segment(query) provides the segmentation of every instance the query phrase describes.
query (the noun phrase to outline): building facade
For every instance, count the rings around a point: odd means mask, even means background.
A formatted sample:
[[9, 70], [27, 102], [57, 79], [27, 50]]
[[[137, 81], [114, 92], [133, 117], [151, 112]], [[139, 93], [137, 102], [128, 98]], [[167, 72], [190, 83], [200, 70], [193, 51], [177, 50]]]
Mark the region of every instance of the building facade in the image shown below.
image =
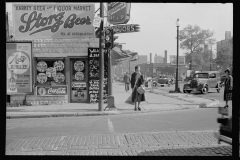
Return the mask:
[[[92, 3], [87, 4], [49, 3], [44, 3], [38, 4], [34, 3], [18, 4], [13, 4], [13, 15], [15, 19], [14, 24], [14, 36], [11, 42], [7, 43], [8, 46], [14, 46], [14, 43], [22, 42], [31, 43], [32, 47], [32, 60], [29, 65], [32, 65], [32, 80], [32, 92], [21, 94], [7, 93], [11, 96], [10, 101], [13, 103], [18, 103], [25, 100], [33, 105], [42, 104], [67, 103], [86, 103], [98, 101], [98, 86], [99, 76], [98, 72], [99, 64], [99, 39], [95, 37], [94, 28], [91, 22], [92, 22], [95, 14], [95, 5]], [[21, 21], [21, 16], [29, 16], [34, 13], [32, 9], [41, 8], [41, 10], [35, 10], [38, 15], [44, 17], [53, 17], [57, 14], [62, 14], [62, 19], [63, 23], [59, 23], [63, 27], [57, 26], [47, 30], [42, 28], [47, 24], [41, 21], [41, 25], [37, 27], [33, 25], [32, 29], [28, 30], [26, 22]], [[108, 65], [107, 63], [108, 57], [107, 53], [104, 53], [105, 62], [104, 67], [104, 100], [106, 103], [107, 89], [107, 69]], [[82, 20], [75, 16], [75, 23], [68, 22], [70, 15], [77, 15], [82, 16]], [[28, 6], [30, 10], [18, 10], [19, 6], [24, 6], [24, 5]], [[48, 25], [53, 25], [57, 19], [48, 22]], [[16, 74], [11, 77], [19, 77], [22, 75]], [[21, 87], [20, 81], [16, 85], [17, 87]], [[53, 10], [53, 12], [45, 11], [46, 9]], [[13, 68], [7, 71], [14, 72]], [[16, 49], [14, 54], [20, 52]], [[65, 10], [61, 12], [62, 8]]]
[[160, 56], [159, 57], [156, 53], [155, 55], [154, 59], [154, 63], [164, 63], [164, 57]]

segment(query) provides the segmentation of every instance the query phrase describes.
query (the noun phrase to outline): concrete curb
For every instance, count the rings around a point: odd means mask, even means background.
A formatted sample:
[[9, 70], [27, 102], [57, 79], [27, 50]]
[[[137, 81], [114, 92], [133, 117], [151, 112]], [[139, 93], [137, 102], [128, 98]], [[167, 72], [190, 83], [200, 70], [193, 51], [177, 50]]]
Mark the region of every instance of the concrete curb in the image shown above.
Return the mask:
[[82, 113], [74, 113], [60, 114], [56, 113], [45, 115], [47, 114], [33, 115], [20, 115], [6, 116], [6, 119], [10, 119], [27, 118], [45, 118], [62, 117], [69, 117], [86, 116], [100, 116], [113, 115], [130, 114], [145, 114], [154, 112], [154, 113], [158, 112], [171, 111], [177, 110], [190, 109], [197, 108], [195, 107], [183, 107], [180, 105], [181, 108], [162, 109], [153, 109], [149, 110], [135, 111], [120, 111], [116, 110], [112, 111], [96, 112]]

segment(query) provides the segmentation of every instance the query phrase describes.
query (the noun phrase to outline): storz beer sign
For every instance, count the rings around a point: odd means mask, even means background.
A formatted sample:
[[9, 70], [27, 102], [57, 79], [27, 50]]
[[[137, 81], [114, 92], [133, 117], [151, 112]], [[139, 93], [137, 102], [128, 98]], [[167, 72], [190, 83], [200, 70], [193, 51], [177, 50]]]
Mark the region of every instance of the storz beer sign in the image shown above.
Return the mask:
[[111, 24], [125, 24], [129, 21], [130, 17], [130, 9], [131, 5], [130, 3], [120, 2], [112, 2], [107, 4], [107, 16], [108, 14], [107, 21]]
[[37, 96], [62, 96], [67, 95], [67, 86], [65, 85], [61, 86], [57, 86], [43, 87], [37, 87]]
[[14, 28], [15, 38], [23, 38], [27, 39], [36, 38], [61, 38], [82, 37], [94, 37], [94, 30], [93, 23], [95, 11], [95, 6], [93, 3], [89, 4], [79, 3], [13, 3], [13, 24]]

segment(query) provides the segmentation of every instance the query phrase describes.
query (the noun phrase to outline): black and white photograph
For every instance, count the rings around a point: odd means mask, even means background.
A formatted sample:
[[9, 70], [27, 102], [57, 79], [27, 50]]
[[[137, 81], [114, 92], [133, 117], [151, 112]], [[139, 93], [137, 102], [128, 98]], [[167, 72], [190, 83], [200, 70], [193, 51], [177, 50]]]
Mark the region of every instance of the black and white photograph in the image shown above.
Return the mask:
[[[157, 156], [165, 158], [179, 156], [239, 156], [240, 152], [239, 145], [232, 132], [232, 117], [237, 122], [240, 118], [236, 114], [240, 108], [233, 108], [233, 76], [233, 44], [233, 3], [194, 3], [188, 2], [184, 3], [148, 2], [80, 2], [75, 1], [63, 2], [40, 2], [5, 2], [6, 34], [6, 115], [5, 155], [10, 158], [16, 156], [67, 156], [108, 156]], [[240, 139], [239, 128], [234, 129], [236, 133]]]

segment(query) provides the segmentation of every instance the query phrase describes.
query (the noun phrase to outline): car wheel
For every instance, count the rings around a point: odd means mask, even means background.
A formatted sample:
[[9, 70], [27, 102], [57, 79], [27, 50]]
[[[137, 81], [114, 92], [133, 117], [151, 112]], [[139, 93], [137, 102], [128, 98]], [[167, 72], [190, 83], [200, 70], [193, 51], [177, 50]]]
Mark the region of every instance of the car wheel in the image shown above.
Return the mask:
[[191, 91], [187, 91], [187, 93], [191, 93]]
[[203, 88], [202, 88], [201, 92], [203, 93], [201, 94], [205, 94], [208, 93], [208, 89], [209, 88], [205, 87]]

